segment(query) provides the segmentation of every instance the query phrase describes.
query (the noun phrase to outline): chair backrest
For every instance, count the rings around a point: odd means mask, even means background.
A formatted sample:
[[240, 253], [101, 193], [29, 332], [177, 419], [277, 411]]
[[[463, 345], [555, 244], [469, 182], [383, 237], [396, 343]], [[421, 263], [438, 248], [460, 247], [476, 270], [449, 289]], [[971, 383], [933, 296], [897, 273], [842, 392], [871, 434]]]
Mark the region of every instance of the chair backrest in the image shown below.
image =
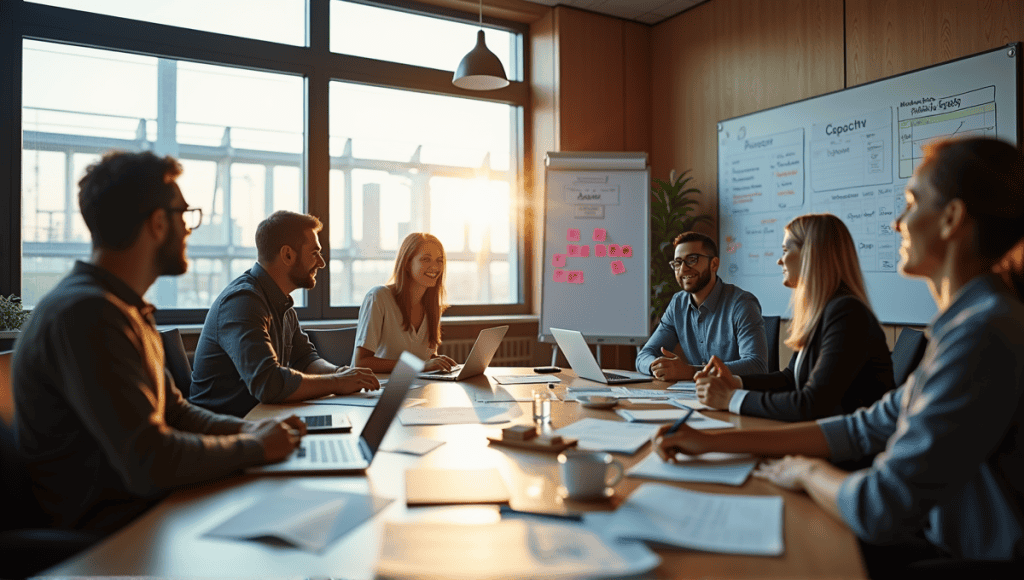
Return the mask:
[[768, 372], [775, 372], [779, 371], [779, 344], [781, 317], [777, 316], [763, 316], [768, 348]]
[[0, 352], [0, 421], [7, 425], [12, 425], [14, 411], [13, 394], [11, 384], [13, 351]]
[[173, 378], [177, 387], [187, 399], [191, 389], [191, 376], [192, 370], [179, 330], [175, 328], [160, 332], [165, 354], [165, 365]]
[[900, 386], [906, 381], [919, 364], [923, 356], [927, 345], [927, 341], [922, 331], [910, 328], [903, 328], [898, 338], [891, 354], [892, 358], [895, 385]]
[[321, 357], [331, 363], [341, 366], [346, 366], [351, 364], [354, 349], [357, 327], [354, 326], [336, 329], [306, 329], [305, 332]]
[[23, 461], [17, 451], [13, 429], [13, 413], [14, 409], [11, 382], [12, 351], [0, 352], [0, 394], [4, 399], [4, 405], [9, 403], [10, 407], [4, 409], [5, 416], [0, 421], [0, 497], [5, 497], [1, 529], [8, 530], [36, 526], [45, 518], [31, 491], [31, 482]]

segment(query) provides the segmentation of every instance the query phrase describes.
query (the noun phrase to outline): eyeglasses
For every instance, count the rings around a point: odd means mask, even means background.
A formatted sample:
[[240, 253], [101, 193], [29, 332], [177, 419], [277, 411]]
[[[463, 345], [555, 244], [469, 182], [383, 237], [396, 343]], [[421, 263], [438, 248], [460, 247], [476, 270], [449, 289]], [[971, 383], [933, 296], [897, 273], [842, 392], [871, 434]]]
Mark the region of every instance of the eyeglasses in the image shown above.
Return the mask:
[[184, 208], [164, 207], [165, 210], [171, 213], [181, 213], [186, 226], [191, 231], [197, 229], [202, 223], [202, 208]]
[[684, 263], [689, 267], [695, 267], [699, 262], [700, 258], [707, 258], [710, 260], [712, 256], [697, 254], [690, 254], [681, 259], [678, 258], [669, 262], [669, 266], [674, 270], [679, 270]]

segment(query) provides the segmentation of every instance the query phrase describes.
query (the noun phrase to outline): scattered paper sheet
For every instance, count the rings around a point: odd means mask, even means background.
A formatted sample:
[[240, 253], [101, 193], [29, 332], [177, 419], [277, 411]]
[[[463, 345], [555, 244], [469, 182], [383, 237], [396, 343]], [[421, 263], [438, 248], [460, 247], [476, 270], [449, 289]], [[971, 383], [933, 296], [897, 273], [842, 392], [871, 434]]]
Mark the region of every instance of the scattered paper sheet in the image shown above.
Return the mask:
[[701, 493], [663, 484], [647, 483], [640, 486], [616, 511], [607, 514], [589, 513], [585, 515], [585, 523], [592, 529], [601, 528], [605, 534], [623, 539], [640, 539], [673, 546], [713, 552], [774, 556], [784, 553], [783, 534], [783, 498], [778, 496], [748, 496]]
[[254, 540], [262, 538], [275, 538], [291, 544], [303, 550], [320, 553], [331, 543], [358, 526], [391, 503], [393, 499], [377, 498], [363, 494], [312, 489], [296, 483], [264, 496], [256, 504], [245, 509], [206, 533], [207, 536], [244, 540]]
[[696, 385], [694, 381], [680, 381], [668, 387], [668, 390], [675, 391], [683, 391], [696, 392]]
[[380, 399], [383, 389], [374, 391], [354, 393], [350, 395], [333, 396], [309, 401], [317, 404], [324, 404], [350, 406], [374, 407]]
[[411, 438], [396, 444], [384, 446], [379, 450], [387, 452], [400, 453], [415, 455], [425, 455], [445, 442], [426, 438]]
[[523, 394], [514, 394], [504, 389], [500, 388], [494, 391], [479, 391], [475, 393], [475, 401], [481, 403], [508, 402], [531, 402], [533, 398], [532, 392]]
[[557, 376], [549, 374], [543, 374], [541, 375], [496, 375], [490, 377], [500, 384], [529, 384], [558, 383], [561, 381]]
[[620, 398], [620, 394], [612, 389], [610, 388], [591, 388], [581, 389], [568, 388], [565, 397], [565, 401], [578, 401], [578, 396], [605, 396], [609, 397]]
[[634, 477], [672, 481], [715, 483], [738, 486], [744, 483], [757, 464], [757, 459], [747, 454], [717, 453], [709, 453], [698, 456], [678, 454], [676, 463], [663, 461], [657, 453], [650, 453], [645, 459], [627, 471], [627, 475]]
[[414, 468], [405, 470], [405, 489], [407, 505], [475, 504], [484, 503], [506, 503], [510, 501], [511, 495], [499, 470], [495, 468], [481, 469], [442, 469]]
[[698, 411], [703, 410], [713, 410], [713, 408], [707, 405], [702, 403], [694, 397], [695, 398], [683, 397], [670, 399], [669, 404], [682, 408], [691, 408]]
[[[615, 412], [629, 422], [650, 422], [661, 423], [674, 421], [686, 415], [687, 410], [667, 409], [619, 409]], [[696, 429], [711, 429], [732, 428], [736, 426], [731, 423], [711, 418], [694, 411], [687, 421], [686, 425]]]
[[564, 438], [574, 438], [579, 440], [577, 447], [583, 449], [633, 454], [651, 439], [658, 430], [658, 426], [644, 423], [631, 423], [590, 418], [585, 418], [556, 431], [556, 433]]
[[625, 387], [616, 387], [612, 389], [618, 396], [633, 399], [647, 398], [656, 399], [669, 399], [686, 396], [685, 393], [655, 389], [632, 389]]
[[634, 577], [654, 569], [662, 560], [648, 548], [639, 542], [608, 542], [592, 531], [578, 524], [520, 519], [511, 519], [483, 525], [444, 523], [388, 523], [382, 534], [388, 541], [382, 542], [376, 570], [377, 577], [430, 579], [481, 580], [515, 578], [529, 579]]
[[403, 409], [399, 414], [399, 419], [404, 426], [427, 425], [465, 424], [476, 423], [492, 424], [508, 422], [523, 414], [518, 405], [497, 404], [479, 407], [420, 407]]

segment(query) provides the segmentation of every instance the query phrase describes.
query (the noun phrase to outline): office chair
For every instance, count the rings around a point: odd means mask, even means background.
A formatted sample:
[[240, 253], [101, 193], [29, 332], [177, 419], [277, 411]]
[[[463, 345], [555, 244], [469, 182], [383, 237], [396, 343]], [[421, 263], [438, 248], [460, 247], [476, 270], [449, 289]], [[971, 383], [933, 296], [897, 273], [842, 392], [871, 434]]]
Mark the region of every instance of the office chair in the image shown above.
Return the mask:
[[191, 367], [179, 330], [175, 328], [160, 332], [165, 354], [165, 365], [174, 380], [177, 387], [187, 399], [191, 389]]
[[894, 374], [894, 383], [897, 387], [903, 384], [918, 365], [923, 357], [927, 345], [927, 341], [922, 331], [905, 327], [901, 331], [891, 354]]
[[314, 346], [321, 357], [331, 363], [341, 366], [350, 365], [353, 357], [357, 326], [334, 329], [309, 329], [305, 331]]
[[777, 316], [763, 316], [768, 348], [768, 372], [775, 372], [779, 371], [779, 344], [781, 317]]
[[[17, 451], [12, 427], [5, 421], [0, 421], [0, 497], [4, 503], [2, 510], [4, 514], [0, 521], [0, 578], [20, 579], [34, 575], [67, 559], [101, 539], [100, 534], [75, 530], [56, 529], [48, 527], [50, 520], [40, 507], [31, 489], [31, 481], [25, 463]], [[0, 352], [0, 389], [6, 398], [11, 392], [10, 374], [12, 351]]]

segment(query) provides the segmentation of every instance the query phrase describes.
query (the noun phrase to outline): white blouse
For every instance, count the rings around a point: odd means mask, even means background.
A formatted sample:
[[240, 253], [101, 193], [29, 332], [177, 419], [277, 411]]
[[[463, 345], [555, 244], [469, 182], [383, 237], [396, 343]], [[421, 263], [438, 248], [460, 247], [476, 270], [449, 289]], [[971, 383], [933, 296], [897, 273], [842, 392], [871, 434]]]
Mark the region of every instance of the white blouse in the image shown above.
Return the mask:
[[429, 346], [428, 323], [426, 315], [416, 331], [408, 331], [403, 328], [402, 315], [392, 290], [385, 286], [378, 286], [371, 289], [367, 294], [360, 309], [355, 345], [374, 352], [374, 357], [396, 361], [405, 350], [425, 360], [434, 352]]

